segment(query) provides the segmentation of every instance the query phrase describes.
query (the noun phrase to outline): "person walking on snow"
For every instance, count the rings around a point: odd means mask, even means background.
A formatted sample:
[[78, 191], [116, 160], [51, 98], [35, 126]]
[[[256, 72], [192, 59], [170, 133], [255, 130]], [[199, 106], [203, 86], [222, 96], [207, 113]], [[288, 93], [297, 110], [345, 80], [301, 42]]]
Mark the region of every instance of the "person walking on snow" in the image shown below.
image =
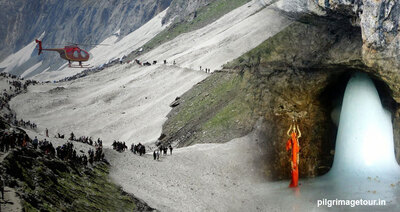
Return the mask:
[[[286, 144], [286, 151], [288, 151], [292, 148], [291, 165], [291, 170], [292, 178], [289, 187], [297, 187], [298, 185], [298, 175], [299, 155], [299, 148], [300, 150], [299, 141], [300, 136], [301, 138], [301, 134], [298, 124], [296, 128], [296, 125], [293, 120], [293, 125], [289, 125], [291, 126], [287, 132], [288, 137], [289, 135], [289, 139]], [[290, 132], [291, 130], [291, 134], [289, 134]], [[298, 136], [297, 134], [298, 131]]]
[[38, 140], [36, 135], [35, 138], [32, 143], [34, 147], [34, 149], [37, 149], [38, 144]]

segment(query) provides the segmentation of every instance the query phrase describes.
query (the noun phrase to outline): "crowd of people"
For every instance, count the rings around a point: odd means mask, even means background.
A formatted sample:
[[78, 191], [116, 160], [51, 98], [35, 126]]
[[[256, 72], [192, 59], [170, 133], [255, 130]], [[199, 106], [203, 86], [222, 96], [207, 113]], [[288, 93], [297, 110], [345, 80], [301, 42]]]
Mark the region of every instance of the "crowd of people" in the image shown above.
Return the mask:
[[[53, 157], [55, 157], [56, 153], [55, 149], [53, 145], [50, 141], [48, 141], [45, 139], [42, 141], [37, 142], [36, 140], [37, 138], [35, 137], [34, 141], [31, 143], [38, 143], [38, 145], [39, 149], [47, 155], [49, 155]], [[35, 150], [36, 149], [36, 145], [34, 145]]]
[[76, 164], [81, 164], [86, 166], [88, 163], [92, 164], [96, 161], [103, 161], [105, 157], [102, 147], [102, 142], [96, 146], [95, 150], [89, 148], [88, 155], [84, 154], [78, 155], [76, 151], [72, 142], [68, 142], [62, 145], [55, 148], [52, 143], [45, 138], [45, 139], [39, 141], [36, 136], [32, 141], [27, 134], [21, 133], [14, 131], [5, 130], [0, 132], [0, 151], [7, 152], [17, 147], [26, 148], [29, 146], [35, 150], [39, 149], [41, 151], [46, 155], [53, 157], [57, 157], [62, 160], [66, 161], [70, 161]]
[[[32, 141], [26, 134], [5, 130], [0, 132], [0, 151], [5, 152], [18, 146], [24, 148], [31, 145], [34, 149], [38, 149], [47, 155], [69, 161], [84, 165], [91, 164], [95, 161], [99, 161], [104, 160], [104, 154], [102, 150], [103, 142], [99, 137], [97, 140], [93, 140], [92, 137], [86, 136], [76, 137], [72, 131], [68, 141], [74, 141], [95, 146], [95, 150], [89, 148], [88, 156], [84, 154], [78, 155], [72, 142], [68, 142], [55, 148], [51, 142], [46, 139], [39, 141], [36, 136]], [[22, 119], [18, 120], [15, 113], [11, 111], [8, 103], [10, 99], [27, 88], [31, 84], [35, 84], [38, 82], [30, 80], [22, 81], [16, 76], [5, 73], [0, 73], [0, 76], [16, 80], [6, 80], [10, 85], [11, 92], [5, 89], [0, 99], [1, 110], [5, 107], [9, 110], [3, 112], [2, 117], [5, 122], [12, 123], [13, 125], [26, 128], [37, 129], [37, 125], [30, 121], [26, 121]], [[131, 144], [130, 151], [141, 156], [146, 154], [146, 148], [143, 144], [140, 143], [136, 144]], [[115, 141], [115, 139], [112, 145], [114, 150], [121, 152], [126, 151], [128, 148], [125, 142]], [[163, 154], [166, 155], [169, 148], [172, 155], [172, 149], [171, 145], [168, 147], [159, 146], [157, 150], [154, 152], [155, 158], [159, 159], [159, 156]], [[56, 138], [65, 138], [64, 134], [57, 133]], [[49, 137], [48, 129], [46, 127], [46, 137]], [[142, 65], [142, 64], [139, 60], [135, 60], [136, 63]], [[157, 61], [153, 61], [153, 65], [157, 64]], [[164, 60], [164, 64], [167, 64], [166, 60]]]
[[113, 149], [119, 152], [123, 152], [124, 151], [128, 148], [125, 143], [125, 142], [118, 141], [114, 140], [114, 142], [112, 144]]
[[[103, 145], [103, 141], [99, 138], [95, 141], [93, 141], [92, 137], [88, 136], [82, 136], [78, 138], [75, 136], [73, 132], [72, 131], [68, 140], [74, 141], [82, 143], [91, 145], [92, 146], [94, 145], [95, 147], [99, 146], [102, 147]], [[64, 138], [64, 134], [62, 134], [62, 135], [58, 133], [58, 138]]]
[[205, 73], [211, 73], [211, 69], [207, 68], [203, 69], [201, 65], [200, 67], [200, 71], [205, 71]]
[[69, 142], [68, 142], [64, 144], [63, 145], [56, 148], [57, 153], [57, 157], [63, 160], [69, 160], [73, 162], [87, 166], [89, 161], [90, 165], [91, 164], [96, 161], [100, 161], [104, 160], [104, 154], [102, 150], [102, 147], [97, 147], [95, 152], [93, 149], [89, 149], [88, 152], [88, 156], [85, 155], [87, 154], [80, 155], [79, 156], [74, 148], [74, 147], [73, 143]]
[[0, 75], [1, 76], [8, 79], [7, 81], [10, 86], [10, 90], [11, 90], [15, 89], [17, 93], [21, 92], [26, 90], [28, 86], [32, 84], [34, 85], [39, 83], [38, 81], [32, 80], [27, 80], [23, 81], [24, 79], [12, 74], [2, 72]]
[[37, 129], [37, 125], [34, 123], [28, 120], [29, 121], [25, 121], [22, 119], [18, 120], [20, 121], [16, 120], [15, 120], [14, 124], [17, 126], [26, 127], [24, 128], [29, 127], [31, 129]]
[[25, 147], [26, 146], [28, 141], [29, 141], [29, 137], [25, 136], [22, 134], [18, 133], [15, 131], [14, 130], [10, 132], [6, 130], [4, 131], [0, 131], [0, 149], [2, 152], [6, 152], [10, 150], [11, 149], [13, 149], [17, 146]]
[[[16, 116], [15, 113], [11, 111], [11, 109], [9, 105], [9, 101], [15, 96], [24, 91], [26, 91], [27, 87], [32, 84], [36, 84], [39, 82], [32, 80], [28, 80], [22, 81], [23, 79], [11, 74], [2, 72], [1, 74], [0, 72], [0, 77], [2, 77], [6, 79], [6, 81], [9, 85], [9, 89], [8, 91], [5, 87], [0, 97], [0, 111], [2, 111], [2, 116], [5, 120], [6, 122], [11, 123], [18, 125], [17, 123], [20, 123], [16, 120]], [[33, 125], [28, 125], [33, 127], [35, 126]], [[24, 123], [22, 124], [26, 124], [28, 123]]]
[[[118, 58], [108, 61], [108, 62], [92, 68], [88, 68], [83, 70], [83, 71], [76, 74], [72, 76], [63, 78], [63, 79], [56, 81], [53, 82], [55, 83], [69, 81], [75, 80], [80, 78], [85, 77], [91, 74], [102, 71], [106, 68], [111, 67], [119, 63], [119, 64], [128, 63], [128, 64], [133, 61], [125, 59], [128, 57], [124, 56], [122, 58]], [[152, 62], [147, 61], [143, 62], [137, 59], [134, 59], [133, 62], [140, 66], [148, 66], [155, 65], [159, 62], [157, 60], [153, 60]], [[205, 72], [207, 73], [211, 73], [211, 70], [208, 68], [202, 69], [200, 65], [200, 70]], [[176, 61], [174, 59], [171, 63], [172, 65], [176, 65]], [[163, 60], [163, 64], [167, 66], [167, 60]], [[50, 84], [50, 81], [45, 82]]]
[[[86, 166], [88, 163], [92, 164], [96, 161], [103, 161], [105, 156], [103, 150], [102, 140], [98, 139], [95, 143], [95, 150], [89, 149], [87, 157], [84, 153], [83, 155], [78, 155], [71, 140], [72, 141], [80, 142], [94, 146], [91, 137], [82, 136], [77, 140], [72, 132], [69, 142], [55, 148], [51, 142], [46, 139], [39, 141], [36, 136], [32, 141], [26, 134], [17, 133], [14, 131], [10, 132], [6, 131], [0, 131], [0, 149], [2, 152], [6, 152], [16, 147], [16, 146], [23, 147], [27, 147], [29, 142], [34, 149], [39, 149], [45, 154], [51, 157], [57, 157], [63, 160], [67, 161], [71, 161], [77, 164], [81, 164]], [[167, 146], [163, 145], [159, 145], [157, 149], [153, 153], [154, 160], [159, 160], [160, 155], [167, 155], [169, 150], [171, 156], [173, 148], [171, 145]], [[140, 143], [136, 144], [131, 144], [130, 151], [135, 154], [142, 155], [146, 154], [146, 148], [143, 144]], [[113, 149], [119, 152], [123, 152], [128, 148], [125, 142], [118, 141], [114, 141], [112, 145]], [[61, 138], [65, 136], [58, 133], [58, 137]]]
[[[134, 62], [139, 65], [142, 66], [148, 66], [155, 65], [159, 62], [156, 60], [155, 60], [151, 63], [147, 61], [143, 63], [140, 60], [136, 59], [135, 58]], [[167, 65], [167, 60], [163, 60], [163, 64], [166, 65]], [[172, 63], [174, 65], [176, 65], [176, 61], [174, 59]], [[130, 60], [128, 60], [127, 63], [130, 63]]]
[[104, 154], [101, 146], [96, 147], [96, 151], [95, 152], [92, 148], [88, 150], [88, 156], [85, 155], [87, 154], [78, 155], [76, 151], [72, 142], [68, 142], [62, 145], [55, 148], [53, 147], [52, 143], [48, 141], [45, 139], [42, 141], [38, 142], [36, 136], [35, 138], [32, 143], [33, 143], [35, 149], [35, 143], [38, 143], [39, 149], [44, 152], [44, 153], [54, 157], [56, 156], [60, 159], [66, 161], [70, 161], [76, 164], [80, 164], [86, 166], [88, 165], [88, 161], [91, 164], [96, 161], [100, 161], [104, 160]]
[[172, 155], [172, 151], [173, 149], [172, 145], [169, 145], [168, 147], [164, 145], [162, 145], [159, 143], [158, 149], [154, 150], [153, 152], [153, 156], [154, 160], [159, 160], [160, 155], [162, 154], [167, 155], [168, 149], [170, 150], [170, 155]]
[[[130, 149], [130, 151], [134, 154], [139, 154], [141, 156], [145, 154], [146, 154], [146, 148], [143, 144], [139, 143], [135, 145], [136, 144], [132, 143]], [[114, 140], [114, 142], [112, 144], [113, 149], [119, 152], [121, 152], [125, 151], [128, 147], [127, 147], [125, 142], [118, 141]]]
[[132, 142], [131, 148], [131, 152], [133, 152], [135, 154], [139, 154], [141, 156], [145, 154], [146, 154], [146, 150], [145, 146], [140, 143], [139, 143], [136, 145], [135, 146]]
[[74, 161], [80, 163], [84, 164], [82, 165], [87, 165], [88, 159], [87, 161], [87, 156], [85, 155], [78, 156], [73, 144], [71, 142], [68, 142], [56, 148], [56, 151], [57, 157], [63, 160], [69, 160]]
[[57, 157], [62, 160], [66, 161], [70, 161], [76, 164], [80, 164], [86, 166], [88, 165], [88, 161], [91, 164], [96, 161], [103, 161], [105, 156], [102, 149], [102, 146], [97, 146], [95, 150], [89, 149], [87, 157], [86, 154], [78, 155], [76, 151], [72, 142], [68, 142], [62, 145], [55, 148], [52, 143], [45, 138], [45, 139], [39, 141], [36, 136], [32, 141], [26, 134], [18, 133], [14, 131], [10, 133], [6, 131], [0, 131], [0, 149], [2, 152], [6, 152], [17, 147], [25, 148], [32, 144], [32, 148], [36, 150], [38, 149], [48, 156], [53, 157]]

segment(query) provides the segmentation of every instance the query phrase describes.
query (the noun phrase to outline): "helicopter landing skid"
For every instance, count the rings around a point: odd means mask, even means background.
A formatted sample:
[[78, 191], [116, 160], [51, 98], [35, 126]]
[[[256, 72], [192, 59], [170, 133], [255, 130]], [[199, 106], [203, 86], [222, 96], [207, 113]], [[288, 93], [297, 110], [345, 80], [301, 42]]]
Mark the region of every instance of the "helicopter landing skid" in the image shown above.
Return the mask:
[[86, 64], [88, 65], [70, 65], [67, 67], [72, 68], [92, 68], [95, 66], [90, 66], [90, 64]]

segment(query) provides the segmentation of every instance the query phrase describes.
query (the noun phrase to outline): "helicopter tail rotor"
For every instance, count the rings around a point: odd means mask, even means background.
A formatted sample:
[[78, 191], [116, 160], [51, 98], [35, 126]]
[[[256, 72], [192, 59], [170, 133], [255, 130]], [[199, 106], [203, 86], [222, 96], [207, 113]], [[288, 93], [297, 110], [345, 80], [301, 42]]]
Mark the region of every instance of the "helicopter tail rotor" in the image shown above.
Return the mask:
[[39, 48], [38, 55], [40, 55], [43, 49], [42, 46], [42, 41], [41, 41], [37, 39], [35, 40], [38, 45]]

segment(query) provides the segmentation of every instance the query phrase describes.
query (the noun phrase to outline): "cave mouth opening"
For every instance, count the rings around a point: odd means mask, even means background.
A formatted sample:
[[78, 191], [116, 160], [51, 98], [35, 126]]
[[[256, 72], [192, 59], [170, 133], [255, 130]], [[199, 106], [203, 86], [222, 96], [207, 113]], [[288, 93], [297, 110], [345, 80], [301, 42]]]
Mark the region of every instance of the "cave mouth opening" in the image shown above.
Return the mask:
[[[343, 99], [344, 94], [347, 84], [349, 80], [355, 73], [359, 72], [366, 73], [372, 80], [378, 92], [383, 107], [387, 110], [393, 115], [399, 106], [392, 96], [392, 92], [389, 86], [377, 76], [357, 69], [349, 69], [331, 75], [328, 80], [329, 82], [319, 96], [319, 99], [324, 106], [331, 112], [337, 108], [341, 106]], [[331, 116], [332, 123], [334, 121]]]
[[[330, 123], [326, 123], [326, 125], [329, 129], [329, 134], [327, 135], [323, 145], [326, 147], [321, 153], [325, 159], [322, 163], [323, 170], [321, 170], [321, 174], [325, 173], [329, 171], [333, 164], [333, 158], [335, 153], [336, 139], [337, 137], [339, 120], [341, 108], [347, 84], [353, 75], [358, 72], [366, 73], [365, 71], [358, 69], [345, 69], [345, 68], [340, 71], [333, 72], [328, 78], [328, 83], [318, 97], [319, 100], [325, 109], [326, 120]], [[383, 107], [393, 115], [399, 106], [393, 98], [392, 96], [392, 92], [388, 85], [377, 76], [367, 73], [372, 80], [377, 90]]]

